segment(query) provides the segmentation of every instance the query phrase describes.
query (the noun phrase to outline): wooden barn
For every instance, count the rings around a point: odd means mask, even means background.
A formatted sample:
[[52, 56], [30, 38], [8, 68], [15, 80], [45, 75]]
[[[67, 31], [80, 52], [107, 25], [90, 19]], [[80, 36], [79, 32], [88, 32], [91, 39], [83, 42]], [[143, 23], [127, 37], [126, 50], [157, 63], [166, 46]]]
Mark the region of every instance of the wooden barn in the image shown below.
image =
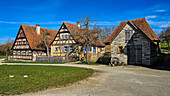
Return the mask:
[[57, 33], [57, 31], [53, 30], [46, 29], [42, 28], [39, 27], [41, 26], [37, 24], [36, 27], [32, 26], [25, 25], [21, 25], [19, 29], [18, 33], [16, 37], [12, 48], [13, 52], [13, 58], [14, 60], [23, 61], [34, 61], [36, 60], [36, 56], [46, 56], [47, 54], [47, 50], [43, 43], [42, 42], [43, 39], [41, 38], [43, 34], [43, 33], [47, 33], [48, 34], [48, 38], [46, 42], [47, 42], [49, 48], [50, 50], [50, 45], [49, 45], [52, 41], [56, 35]]
[[159, 51], [159, 44], [160, 40], [158, 37], [147, 22], [145, 18], [140, 18], [142, 19], [130, 20], [121, 22], [117, 27], [111, 34], [104, 42], [106, 46], [106, 52], [112, 53], [111, 54], [111, 62], [114, 63], [115, 59], [117, 61], [115, 62], [130, 64], [138, 64], [149, 65], [154, 64], [157, 58], [157, 54]]

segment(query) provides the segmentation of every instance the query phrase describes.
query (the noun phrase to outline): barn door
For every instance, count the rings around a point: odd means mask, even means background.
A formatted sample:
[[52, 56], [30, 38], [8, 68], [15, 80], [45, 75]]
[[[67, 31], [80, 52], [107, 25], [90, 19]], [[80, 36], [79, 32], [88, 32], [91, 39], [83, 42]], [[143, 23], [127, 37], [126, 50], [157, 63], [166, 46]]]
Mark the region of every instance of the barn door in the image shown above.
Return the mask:
[[136, 56], [136, 64], [142, 64], [142, 46], [141, 45], [137, 45], [135, 46]]
[[142, 46], [140, 45], [129, 46], [131, 45], [127, 46], [127, 50], [128, 60], [128, 64], [142, 64]]

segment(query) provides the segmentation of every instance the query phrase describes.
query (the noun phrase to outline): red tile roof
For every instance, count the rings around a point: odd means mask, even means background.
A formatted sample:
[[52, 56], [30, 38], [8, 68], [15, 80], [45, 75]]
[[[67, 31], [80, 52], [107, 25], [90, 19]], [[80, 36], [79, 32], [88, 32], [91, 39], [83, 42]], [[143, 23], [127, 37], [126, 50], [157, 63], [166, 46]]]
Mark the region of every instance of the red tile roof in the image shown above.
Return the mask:
[[47, 48], [43, 47], [37, 45], [41, 44], [40, 40], [41, 41], [42, 41], [41, 37], [43, 33], [44, 32], [49, 33], [49, 37], [47, 41], [48, 43], [49, 48], [50, 48], [50, 44], [54, 38], [58, 31], [54, 30], [47, 29], [43, 28], [40, 28], [40, 34], [37, 34], [36, 29], [36, 27], [25, 25], [21, 25], [21, 27], [23, 30], [25, 34], [29, 44], [32, 50], [33, 49], [44, 50]]
[[[159, 38], [153, 30], [148, 23], [145, 18], [141, 18], [141, 19], [130, 20], [130, 22], [131, 22], [138, 28], [147, 36], [152, 40], [161, 40]], [[122, 21], [117, 27], [111, 34], [104, 42], [105, 43], [111, 43], [116, 36], [121, 30], [128, 21]]]
[[[75, 40], [81, 43], [84, 43], [84, 39], [80, 39], [77, 35], [76, 37], [77, 32], [82, 32], [78, 26], [70, 23], [64, 22], [64, 23], [68, 29], [74, 37]], [[100, 46], [104, 47], [105, 46], [99, 38], [97, 38], [93, 43], [92, 45], [96, 46]], [[96, 33], [95, 35], [94, 33], [92, 37], [91, 35], [89, 38], [91, 37], [91, 41], [94, 37], [97, 37]], [[94, 43], [95, 43], [95, 44], [94, 45]]]

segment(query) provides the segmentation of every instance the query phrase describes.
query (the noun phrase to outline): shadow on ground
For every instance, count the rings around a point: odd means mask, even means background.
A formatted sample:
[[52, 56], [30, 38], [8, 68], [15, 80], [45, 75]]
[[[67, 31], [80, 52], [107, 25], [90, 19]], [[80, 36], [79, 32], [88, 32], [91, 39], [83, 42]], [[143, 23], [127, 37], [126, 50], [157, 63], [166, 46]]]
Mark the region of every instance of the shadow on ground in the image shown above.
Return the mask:
[[155, 64], [151, 66], [141, 65], [133, 65], [136, 66], [140, 66], [153, 69], [162, 70], [170, 71], [170, 54], [159, 54], [158, 56], [158, 60], [156, 64], [155, 62]]

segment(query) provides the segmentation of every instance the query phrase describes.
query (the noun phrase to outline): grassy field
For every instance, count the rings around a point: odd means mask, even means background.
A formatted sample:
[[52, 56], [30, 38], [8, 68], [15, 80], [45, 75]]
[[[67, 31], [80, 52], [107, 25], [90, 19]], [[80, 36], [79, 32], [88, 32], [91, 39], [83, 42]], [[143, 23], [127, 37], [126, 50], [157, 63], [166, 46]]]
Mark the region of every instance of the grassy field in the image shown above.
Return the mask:
[[[71, 67], [53, 66], [40, 66], [36, 65], [32, 66], [28, 65], [1, 65], [0, 68], [0, 95], [12, 95], [25, 93], [30, 92], [35, 92], [41, 90], [47, 89], [47, 88], [64, 86], [70, 83], [73, 83], [79, 80], [81, 80], [88, 77], [89, 76], [90, 76], [95, 72], [91, 69], [81, 68]], [[14, 78], [9, 77], [9, 75], [14, 75]], [[28, 75], [28, 77], [24, 79], [24, 75]]]
[[6, 58], [6, 56], [0, 56], [0, 59]]
[[75, 64], [79, 64], [92, 65], [101, 65], [103, 64], [92, 62], [88, 63], [84, 62], [79, 62], [81, 63], [77, 63]]
[[6, 60], [5, 60], [1, 63], [31, 63], [44, 64], [65, 64], [63, 62], [57, 63], [44, 62], [31, 62], [19, 61]]
[[[169, 48], [167, 43], [160, 43], [162, 49], [165, 49], [170, 50], [170, 47]], [[170, 46], [170, 42], [169, 45]]]

